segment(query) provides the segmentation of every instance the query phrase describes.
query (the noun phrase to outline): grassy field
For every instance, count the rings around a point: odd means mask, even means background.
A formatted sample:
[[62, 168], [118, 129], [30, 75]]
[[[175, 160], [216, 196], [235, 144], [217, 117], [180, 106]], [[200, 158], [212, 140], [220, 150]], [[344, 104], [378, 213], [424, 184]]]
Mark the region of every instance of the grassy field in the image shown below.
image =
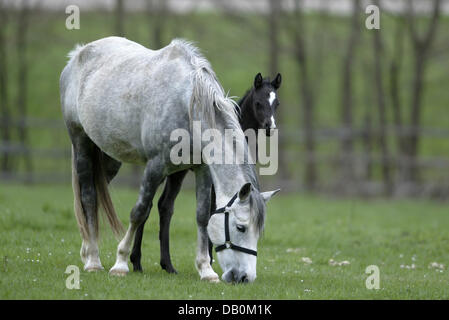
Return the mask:
[[[143, 274], [130, 273], [126, 278], [109, 277], [107, 272], [89, 273], [81, 272], [81, 290], [69, 290], [65, 288], [66, 267], [73, 264], [83, 268], [79, 256], [80, 238], [72, 209], [72, 195], [70, 186], [38, 186], [0, 185], [0, 299], [305, 299], [448, 299], [449, 229], [448, 205], [422, 201], [385, 201], [340, 200], [293, 194], [282, 194], [274, 198], [269, 204], [267, 221], [264, 236], [259, 242], [258, 277], [255, 283], [247, 285], [212, 284], [200, 281], [194, 266], [196, 239], [194, 193], [182, 191], [177, 201], [171, 231], [171, 243], [173, 263], [179, 274], [169, 275], [159, 267], [158, 215], [155, 209], [149, 217], [143, 245]], [[128, 214], [137, 196], [137, 191], [114, 187], [111, 193], [121, 220], [128, 226]], [[104, 223], [102, 228], [101, 257], [104, 266], [107, 270], [114, 264], [117, 242]], [[365, 286], [365, 267], [376, 264], [380, 269], [380, 290], [368, 290]], [[329, 264], [330, 259], [340, 262], [347, 259], [349, 265], [335, 266]], [[444, 270], [428, 267], [433, 262], [444, 264]], [[221, 275], [219, 264], [214, 264], [215, 270]]]

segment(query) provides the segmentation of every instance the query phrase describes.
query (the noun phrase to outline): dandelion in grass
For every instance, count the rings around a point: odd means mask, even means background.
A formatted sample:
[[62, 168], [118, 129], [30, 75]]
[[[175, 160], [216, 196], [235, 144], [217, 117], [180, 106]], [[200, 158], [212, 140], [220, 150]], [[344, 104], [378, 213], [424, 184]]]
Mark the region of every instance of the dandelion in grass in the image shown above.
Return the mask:
[[346, 260], [340, 261], [340, 262], [333, 259], [330, 259], [328, 263], [330, 264], [328, 265], [335, 266], [343, 266], [350, 265], [350, 261]]
[[428, 268], [432, 269], [441, 270], [441, 271], [445, 269], [445, 268], [444, 264], [442, 264], [437, 262], [433, 262], [429, 264]]
[[312, 260], [308, 257], [302, 257], [301, 260], [303, 263], [308, 264], [312, 264]]

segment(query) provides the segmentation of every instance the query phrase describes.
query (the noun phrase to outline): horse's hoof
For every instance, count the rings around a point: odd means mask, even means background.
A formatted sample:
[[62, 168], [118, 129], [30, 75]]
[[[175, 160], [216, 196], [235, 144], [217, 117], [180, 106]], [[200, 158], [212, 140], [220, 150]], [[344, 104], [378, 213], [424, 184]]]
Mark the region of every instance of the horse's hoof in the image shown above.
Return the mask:
[[134, 264], [133, 265], [133, 271], [136, 272], [142, 272], [143, 270], [141, 265], [140, 263], [136, 264], [138, 263]]
[[101, 271], [104, 270], [104, 269], [99, 259], [90, 259], [84, 265], [84, 271], [91, 272]]
[[101, 265], [99, 266], [89, 266], [84, 268], [84, 270], [88, 272], [92, 272], [103, 271], [104, 269]]
[[178, 274], [177, 270], [173, 268], [168, 268], [166, 269], [165, 269], [167, 273], [172, 274]]
[[118, 269], [112, 269], [109, 271], [109, 275], [114, 276], [124, 277], [125, 276], [128, 274], [128, 270]]
[[125, 264], [120, 263], [116, 263], [116, 265], [115, 265], [110, 269], [109, 274], [113, 276], [125, 276], [128, 274], [129, 270], [125, 262]]
[[201, 280], [207, 281], [211, 283], [220, 283], [220, 280], [218, 276], [209, 276], [201, 278]]
[[166, 271], [167, 273], [172, 274], [176, 274], [178, 273], [176, 269], [171, 265], [167, 265], [161, 262], [160, 264], [162, 269]]

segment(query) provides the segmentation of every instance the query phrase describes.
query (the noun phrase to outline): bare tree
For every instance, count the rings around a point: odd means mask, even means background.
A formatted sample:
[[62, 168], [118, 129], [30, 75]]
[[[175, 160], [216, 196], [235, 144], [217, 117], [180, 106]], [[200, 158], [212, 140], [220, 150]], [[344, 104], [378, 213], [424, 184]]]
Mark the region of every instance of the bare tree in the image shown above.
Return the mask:
[[[269, 0], [269, 12], [267, 16], [268, 20], [267, 27], [268, 25], [269, 61], [268, 69], [270, 75], [275, 76], [279, 71], [279, 61], [280, 45], [279, 41], [280, 27], [280, 21], [282, 10], [282, 3], [278, 0]], [[282, 181], [288, 179], [287, 166], [285, 155], [285, 140], [282, 131], [280, 133], [279, 164], [279, 176]], [[279, 123], [285, 123], [283, 120], [283, 107], [281, 106], [277, 111], [277, 118]], [[281, 95], [278, 93], [280, 101], [282, 101]]]
[[19, 115], [18, 134], [21, 147], [23, 151], [25, 166], [29, 178], [31, 179], [32, 167], [32, 159], [27, 144], [28, 137], [26, 124], [27, 110], [27, 95], [28, 91], [27, 84], [28, 73], [27, 54], [27, 35], [29, 23], [29, 12], [30, 14], [29, 0], [22, 0], [20, 10], [18, 14], [17, 25], [17, 32], [16, 36], [17, 46], [18, 80], [17, 108]]
[[268, 16], [268, 24], [269, 28], [268, 32], [269, 36], [268, 35], [269, 41], [269, 70], [271, 75], [275, 75], [279, 70], [279, 18], [281, 10], [281, 4], [279, 0], [269, 0], [270, 10]]
[[424, 79], [429, 59], [429, 53], [435, 37], [441, 13], [441, 0], [433, 0], [433, 6], [431, 19], [428, 27], [424, 35], [420, 35], [417, 29], [417, 24], [413, 7], [413, 1], [409, 1], [407, 16], [409, 30], [412, 43], [414, 72], [411, 94], [412, 94], [410, 121], [410, 131], [407, 139], [405, 149], [407, 158], [405, 169], [405, 176], [404, 178], [406, 182], [415, 183], [419, 181], [419, 170], [416, 162], [417, 160], [419, 137], [420, 139], [419, 130], [421, 122], [422, 104], [423, 95], [425, 87], [424, 83]]
[[305, 147], [306, 151], [305, 170], [304, 183], [307, 189], [312, 191], [316, 188], [317, 178], [317, 171], [315, 161], [315, 149], [316, 145], [314, 131], [315, 97], [315, 93], [313, 81], [309, 68], [309, 57], [307, 54], [307, 48], [305, 39], [306, 29], [303, 12], [299, 0], [295, 1], [295, 7], [293, 15], [293, 24], [290, 25], [289, 30], [291, 35], [293, 46], [293, 53], [299, 68], [300, 82], [300, 88], [303, 114], [301, 118], [304, 128]]
[[372, 93], [373, 84], [372, 77], [369, 76], [373, 74], [372, 62], [366, 57], [363, 62], [363, 72], [365, 76], [364, 87], [364, 103], [363, 103], [365, 107], [363, 119], [363, 123], [362, 142], [365, 158], [364, 171], [363, 175], [365, 180], [369, 180], [372, 178], [373, 168], [372, 162], [373, 140], [373, 100], [373, 91]]
[[10, 170], [10, 161], [8, 149], [11, 137], [10, 130], [10, 117], [8, 93], [8, 76], [7, 47], [6, 28], [8, 21], [8, 10], [5, 6], [3, 0], [0, 0], [0, 104], [1, 122], [2, 146], [2, 155], [0, 169], [3, 173], [8, 173]]
[[342, 85], [341, 108], [341, 120], [343, 124], [344, 130], [341, 140], [341, 158], [340, 169], [345, 181], [343, 182], [346, 184], [354, 180], [353, 161], [354, 138], [353, 123], [353, 63], [355, 59], [355, 52], [360, 36], [361, 26], [362, 26], [360, 18], [360, 0], [353, 0], [353, 8], [350, 28], [351, 28], [345, 54], [343, 58], [342, 73]]
[[115, 11], [115, 34], [122, 37], [125, 35], [124, 26], [124, 0], [116, 0]]
[[[378, 107], [379, 123], [378, 141], [382, 155], [382, 171], [385, 191], [387, 195], [391, 195], [393, 188], [389, 163], [389, 153], [386, 136], [387, 123], [386, 116], [386, 109], [385, 92], [383, 79], [384, 51], [381, 35], [381, 29], [378, 30], [374, 29], [373, 32], [374, 71], [376, 98]], [[380, 5], [378, 0], [373, 3], [378, 6]]]
[[147, 0], [147, 11], [150, 22], [152, 29], [150, 33], [150, 46], [155, 49], [158, 49], [164, 46], [163, 36], [167, 17], [168, 13], [168, 0]]
[[[391, 105], [393, 113], [393, 120], [395, 129], [397, 149], [397, 159], [403, 159], [405, 151], [405, 145], [403, 137], [404, 132], [403, 127], [403, 118], [402, 114], [403, 112], [402, 108], [403, 106], [401, 98], [400, 81], [400, 77], [402, 69], [402, 63], [404, 59], [404, 46], [405, 42], [404, 40], [405, 26], [404, 19], [399, 15], [397, 18], [394, 35], [394, 46], [391, 61], [389, 67], [389, 75], [390, 93]], [[401, 171], [403, 167], [402, 161], [396, 161], [396, 167]]]

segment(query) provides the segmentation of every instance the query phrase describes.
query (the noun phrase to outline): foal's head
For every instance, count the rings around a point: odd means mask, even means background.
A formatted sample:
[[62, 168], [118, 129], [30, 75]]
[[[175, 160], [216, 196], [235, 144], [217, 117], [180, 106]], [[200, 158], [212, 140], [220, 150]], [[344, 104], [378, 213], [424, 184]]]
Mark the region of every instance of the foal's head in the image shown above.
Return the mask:
[[209, 221], [207, 229], [210, 240], [216, 248], [218, 261], [223, 272], [222, 279], [226, 282], [234, 282], [238, 283], [247, 282], [253, 282], [256, 278], [257, 244], [264, 227], [266, 204], [271, 197], [279, 191], [260, 192], [253, 187], [250, 183], [246, 183], [240, 190], [230, 205], [220, 209], [219, 212], [212, 215]]
[[279, 72], [273, 81], [268, 78], [264, 79], [259, 72], [255, 77], [253, 86], [243, 99], [240, 104], [242, 115], [242, 128], [245, 130], [249, 128], [257, 130], [258, 129], [265, 129], [267, 136], [271, 136], [271, 130], [276, 128], [274, 115], [279, 103], [277, 95], [277, 91], [280, 87], [282, 79]]

